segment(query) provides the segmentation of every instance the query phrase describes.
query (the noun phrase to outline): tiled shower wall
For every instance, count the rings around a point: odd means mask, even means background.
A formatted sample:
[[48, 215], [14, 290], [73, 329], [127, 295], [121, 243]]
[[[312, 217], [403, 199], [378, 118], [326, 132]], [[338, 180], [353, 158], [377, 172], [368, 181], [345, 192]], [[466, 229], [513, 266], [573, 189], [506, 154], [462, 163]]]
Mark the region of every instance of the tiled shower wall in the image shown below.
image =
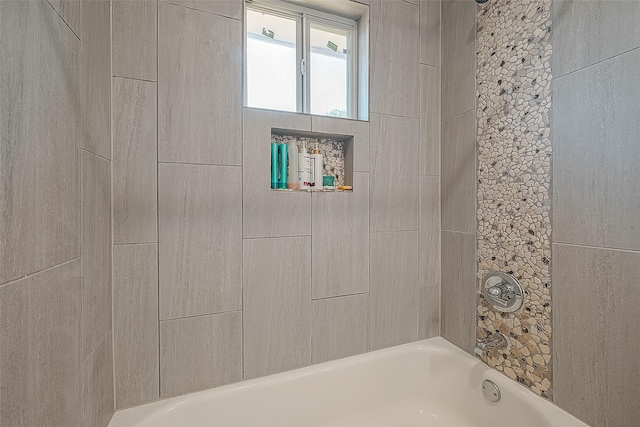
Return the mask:
[[[114, 325], [116, 405], [120, 408], [429, 337], [439, 335], [440, 245], [440, 2], [432, 1], [373, 0], [365, 20], [370, 20], [370, 122], [242, 108], [242, 0], [221, 1], [113, 1], [113, 63]], [[272, 128], [354, 135], [354, 193], [304, 194], [269, 190], [270, 138]]]
[[105, 427], [114, 412], [111, 316], [111, 209], [110, 60], [110, 5], [108, 1], [0, 1], [0, 139], [0, 371], [0, 420], [5, 426], [40, 426]]
[[477, 118], [478, 182], [477, 229], [478, 283], [490, 271], [501, 271], [514, 275], [522, 285], [525, 293], [523, 308], [513, 313], [499, 313], [480, 295], [478, 306], [478, 338], [494, 333], [503, 333], [509, 340], [509, 350], [490, 352], [482, 358], [486, 363], [545, 397], [551, 397], [551, 233], [550, 212], [551, 152], [550, 129], [551, 89], [551, 47], [549, 40], [551, 29], [551, 0], [527, 0], [523, 1], [491, 1], [477, 9]]
[[476, 235], [476, 91], [475, 73], [476, 65], [476, 3], [468, 0], [443, 0], [442, 6], [442, 204], [442, 336], [466, 351], [472, 352], [476, 333]]
[[[548, 175], [544, 157], [537, 158], [542, 168], [534, 173], [520, 170], [505, 153], [514, 153], [513, 137], [489, 144], [487, 130], [497, 126], [493, 133], [512, 132], [523, 107], [533, 108], [539, 119], [546, 115], [548, 96], [531, 99], [533, 85], [519, 84], [520, 95], [505, 103], [510, 91], [502, 92], [494, 74], [511, 64], [503, 81], [513, 90], [512, 82], [538, 70], [543, 75], [549, 63], [519, 68], [518, 55], [506, 54], [513, 45], [532, 43], [543, 34], [547, 19], [553, 22], [552, 40], [553, 102], [551, 132], [553, 148], [553, 263], [546, 254], [550, 237], [527, 227], [536, 221], [507, 223], [506, 231], [516, 243], [529, 234], [534, 247], [545, 259], [538, 256], [533, 273], [549, 278], [547, 267], [553, 266], [553, 326], [550, 330], [546, 314], [534, 319], [538, 333], [537, 359], [508, 354], [504, 362], [490, 358], [487, 362], [513, 369], [513, 356], [518, 356], [526, 369], [550, 369], [546, 345], [550, 346], [553, 380], [553, 402], [593, 426], [634, 425], [640, 414], [633, 398], [640, 387], [640, 378], [629, 355], [638, 354], [639, 290], [635, 276], [639, 259], [637, 160], [638, 111], [640, 27], [640, 2], [554, 0], [550, 19], [547, 2], [490, 2], [482, 7], [468, 1], [443, 1], [442, 19], [443, 79], [443, 181], [442, 336], [471, 352], [476, 335], [482, 336], [492, 327], [507, 333], [515, 344], [532, 352], [522, 341], [525, 330], [515, 331], [515, 318], [497, 316], [475, 319], [477, 283], [485, 268], [506, 269], [519, 264], [505, 255], [515, 249], [515, 244], [504, 247], [504, 223], [492, 219], [491, 212], [500, 220], [517, 199], [510, 194], [510, 188], [523, 189], [522, 183], [531, 182], [531, 189], [545, 188], [540, 199], [521, 201], [516, 210], [542, 209], [544, 229], [549, 225], [544, 212], [548, 207]], [[480, 270], [476, 276], [475, 226], [475, 192], [466, 192], [458, 182], [469, 174], [476, 176], [475, 124], [465, 117], [466, 108], [475, 111], [473, 95], [480, 95], [478, 102], [478, 138], [479, 180], [492, 177], [487, 173], [506, 164], [512, 171], [509, 188], [497, 192], [505, 200], [492, 201], [479, 181], [478, 202], [485, 205], [479, 212]], [[532, 158], [546, 152], [546, 119], [531, 130], [521, 147], [533, 147]], [[542, 281], [542, 295], [529, 293], [530, 309], [544, 310], [550, 301]], [[521, 21], [511, 19], [512, 31], [503, 34], [509, 22], [501, 20], [517, 7], [528, 8]], [[500, 243], [497, 255], [482, 253], [484, 238]], [[496, 66], [478, 70], [478, 91], [471, 70], [485, 62]], [[526, 52], [542, 54], [546, 37]], [[478, 19], [477, 37], [493, 50], [478, 46], [476, 59], [476, 15]], [[540, 26], [522, 32], [521, 25], [529, 22]], [[513, 120], [504, 126], [489, 117]], [[552, 344], [542, 341], [553, 330]], [[491, 62], [501, 53], [504, 57], [497, 63]], [[487, 146], [496, 147], [488, 158]], [[487, 313], [481, 304], [479, 315]], [[522, 33], [526, 38], [513, 40]], [[523, 282], [532, 282], [522, 274]]]
[[[505, 334], [511, 342], [509, 352], [491, 352], [484, 360], [513, 379], [525, 384], [538, 393], [548, 395], [550, 387], [550, 233], [550, 144], [549, 135], [550, 82], [549, 61], [550, 1], [532, 1], [523, 2], [492, 1], [480, 6], [470, 1], [444, 1], [442, 10], [443, 30], [443, 131], [442, 150], [443, 174], [442, 197], [443, 246], [442, 325], [443, 337], [472, 353], [475, 339], [497, 331]], [[524, 309], [514, 314], [502, 315], [490, 309], [478, 293], [481, 278], [490, 270], [512, 273], [520, 280], [527, 294]]]
[[640, 372], [637, 367], [637, 356], [640, 352], [640, 287], [637, 274], [640, 263], [640, 146], [638, 136], [640, 132], [640, 72], [640, 1], [577, 1], [555, 0], [553, 7], [553, 118], [552, 122], [554, 153], [553, 178], [553, 334], [554, 403], [595, 427], [638, 425], [640, 410], [636, 397], [640, 386]]

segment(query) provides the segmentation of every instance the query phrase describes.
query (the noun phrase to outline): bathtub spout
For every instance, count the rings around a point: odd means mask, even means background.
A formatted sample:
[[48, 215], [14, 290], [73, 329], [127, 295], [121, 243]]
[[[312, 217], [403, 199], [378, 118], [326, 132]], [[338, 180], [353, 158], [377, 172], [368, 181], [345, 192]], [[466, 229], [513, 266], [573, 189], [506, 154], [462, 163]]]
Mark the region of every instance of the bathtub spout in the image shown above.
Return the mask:
[[506, 349], [508, 346], [508, 341], [506, 337], [501, 333], [496, 332], [484, 338], [479, 338], [477, 339], [474, 351], [479, 356], [485, 355], [488, 351], [493, 350]]

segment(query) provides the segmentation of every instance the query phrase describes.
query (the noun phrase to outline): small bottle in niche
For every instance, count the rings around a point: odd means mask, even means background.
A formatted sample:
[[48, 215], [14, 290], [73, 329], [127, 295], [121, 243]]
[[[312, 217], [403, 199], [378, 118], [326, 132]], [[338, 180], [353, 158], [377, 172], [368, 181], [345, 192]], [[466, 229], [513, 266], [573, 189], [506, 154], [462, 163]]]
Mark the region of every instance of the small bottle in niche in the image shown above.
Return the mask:
[[287, 189], [287, 162], [288, 148], [287, 144], [283, 143], [278, 145], [279, 161], [279, 173], [278, 188], [283, 189]]
[[318, 146], [318, 142], [316, 142], [315, 147], [312, 153], [313, 165], [314, 172], [313, 175], [313, 183], [312, 185], [315, 190], [323, 190], [323, 157], [320, 151]]
[[279, 167], [278, 160], [278, 145], [274, 140], [271, 144], [271, 189], [278, 189], [278, 175], [279, 175], [278, 171]]
[[287, 188], [290, 189], [297, 190], [299, 187], [299, 168], [298, 164], [299, 158], [298, 150], [296, 140], [290, 139], [288, 145], [288, 167]]
[[310, 181], [311, 177], [311, 158], [307, 151], [306, 147], [306, 143], [303, 142], [303, 144], [298, 156], [299, 183], [299, 190], [309, 190], [311, 185]]

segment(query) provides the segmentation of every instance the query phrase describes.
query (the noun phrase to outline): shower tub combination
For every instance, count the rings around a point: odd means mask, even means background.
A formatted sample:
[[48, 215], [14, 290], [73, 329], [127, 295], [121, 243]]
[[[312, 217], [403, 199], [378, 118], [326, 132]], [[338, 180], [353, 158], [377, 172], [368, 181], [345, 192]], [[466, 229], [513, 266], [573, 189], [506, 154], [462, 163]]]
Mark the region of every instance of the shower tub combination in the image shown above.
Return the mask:
[[[403, 426], [446, 427], [587, 427], [585, 424], [441, 338], [426, 340], [244, 382], [118, 411], [108, 427], [317, 427], [324, 426], [359, 427], [398, 427]], [[501, 389], [501, 400], [493, 403], [486, 399], [481, 389], [483, 380], [492, 380]]]

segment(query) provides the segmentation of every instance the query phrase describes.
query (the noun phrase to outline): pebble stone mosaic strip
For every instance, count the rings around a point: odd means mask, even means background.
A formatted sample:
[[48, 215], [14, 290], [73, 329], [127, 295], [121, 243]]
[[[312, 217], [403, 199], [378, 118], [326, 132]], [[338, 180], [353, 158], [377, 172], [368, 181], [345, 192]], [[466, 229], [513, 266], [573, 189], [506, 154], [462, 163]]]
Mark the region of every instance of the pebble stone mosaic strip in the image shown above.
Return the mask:
[[509, 351], [493, 351], [483, 358], [486, 363], [546, 398], [552, 399], [551, 328], [551, 266], [550, 179], [551, 157], [550, 126], [551, 89], [550, 0], [495, 0], [478, 7], [477, 19], [477, 61], [478, 227], [478, 283], [490, 269], [513, 274], [522, 284], [526, 294], [523, 308], [515, 313], [501, 313], [494, 311], [479, 293], [477, 336], [481, 338], [499, 330], [510, 339]]
[[317, 141], [318, 147], [323, 157], [323, 162], [324, 176], [334, 176], [334, 186], [337, 187], [344, 184], [344, 141], [325, 138], [302, 137], [287, 135], [281, 135], [271, 134], [272, 141], [279, 143], [287, 143], [291, 140], [296, 140], [299, 152], [302, 148], [305, 142], [307, 151], [310, 155], [315, 147]]

